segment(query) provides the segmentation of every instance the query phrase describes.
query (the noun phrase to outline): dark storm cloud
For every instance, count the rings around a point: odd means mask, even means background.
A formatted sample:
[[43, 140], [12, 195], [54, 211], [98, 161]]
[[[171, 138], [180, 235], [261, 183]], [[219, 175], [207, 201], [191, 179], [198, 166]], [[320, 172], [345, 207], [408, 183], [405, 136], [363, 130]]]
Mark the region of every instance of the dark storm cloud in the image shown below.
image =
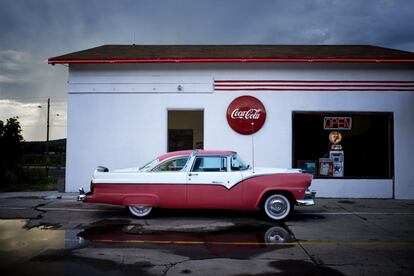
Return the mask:
[[159, 1], [65, 1], [61, 0], [37, 1], [10, 0], [0, 2], [0, 28], [2, 48], [11, 49], [35, 49], [48, 56], [108, 43], [133, 43], [135, 33], [135, 43], [148, 44], [154, 43], [171, 44], [177, 43], [190, 44], [216, 43], [221, 44], [241, 43], [284, 44], [336, 43], [345, 44], [374, 44], [411, 50], [414, 42], [414, 28], [411, 20], [414, 10], [414, 1], [406, 0], [378, 1], [342, 1], [245, 1], [241, 0], [227, 1], [199, 1], [195, 0]]
[[50, 57], [105, 44], [298, 44], [370, 44], [410, 51], [414, 51], [414, 1], [410, 0], [289, 0], [283, 1], [271, 0], [167, 0], [161, 1], [117, 0], [1, 0], [0, 8], [0, 99], [13, 99], [25, 102], [31, 102], [37, 98], [39, 102], [45, 101], [47, 97], [52, 97], [53, 101], [63, 101], [66, 94], [67, 67], [47, 65], [45, 61]]

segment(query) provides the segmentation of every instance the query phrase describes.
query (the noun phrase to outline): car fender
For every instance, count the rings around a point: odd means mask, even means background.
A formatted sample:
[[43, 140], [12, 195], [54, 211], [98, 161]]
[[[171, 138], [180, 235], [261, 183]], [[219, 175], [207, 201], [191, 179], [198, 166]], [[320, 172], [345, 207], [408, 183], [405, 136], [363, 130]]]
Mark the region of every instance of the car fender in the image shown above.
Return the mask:
[[283, 189], [283, 187], [270, 187], [268, 188], [263, 190], [260, 194], [255, 203], [256, 209], [258, 206], [259, 208], [262, 201], [267, 193], [278, 193], [288, 195], [288, 198], [294, 201], [296, 200], [298, 194], [300, 194], [303, 192], [304, 195], [305, 190], [301, 188], [294, 188], [294, 187], [287, 189]]

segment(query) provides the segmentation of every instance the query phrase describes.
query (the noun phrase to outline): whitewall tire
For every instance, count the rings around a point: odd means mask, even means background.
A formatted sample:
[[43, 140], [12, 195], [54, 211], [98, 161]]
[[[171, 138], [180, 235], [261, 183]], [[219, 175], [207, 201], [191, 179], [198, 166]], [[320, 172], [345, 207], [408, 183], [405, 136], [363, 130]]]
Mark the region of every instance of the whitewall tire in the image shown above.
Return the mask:
[[131, 206], [128, 206], [129, 212], [134, 216], [139, 218], [143, 218], [147, 217], [151, 214], [152, 210], [152, 207], [150, 206], [146, 206], [135, 205]]
[[269, 196], [268, 196], [263, 206], [264, 213], [265, 213], [267, 217], [273, 220], [280, 221], [286, 219], [290, 214], [293, 208], [292, 204], [291, 203], [287, 197], [281, 194], [273, 194]]

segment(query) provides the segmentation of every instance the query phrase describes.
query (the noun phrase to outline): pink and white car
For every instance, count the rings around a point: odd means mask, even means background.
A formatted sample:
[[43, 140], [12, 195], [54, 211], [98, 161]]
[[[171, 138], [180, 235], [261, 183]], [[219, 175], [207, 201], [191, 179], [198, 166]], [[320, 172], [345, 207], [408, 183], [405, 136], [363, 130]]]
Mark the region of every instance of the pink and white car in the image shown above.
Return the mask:
[[273, 220], [284, 220], [292, 213], [294, 205], [314, 205], [314, 193], [308, 189], [312, 180], [312, 175], [303, 173], [297, 169], [259, 168], [252, 168], [244, 163], [234, 151], [187, 150], [172, 152], [162, 155], [140, 168], [119, 169], [110, 171], [104, 167], [100, 167], [94, 172], [89, 193], [85, 195], [82, 188], [78, 199], [85, 202], [114, 204], [127, 206], [131, 214], [140, 218], [147, 217], [154, 208], [163, 208], [202, 209], [206, 208], [217, 209], [251, 210], [262, 209], [267, 217]]

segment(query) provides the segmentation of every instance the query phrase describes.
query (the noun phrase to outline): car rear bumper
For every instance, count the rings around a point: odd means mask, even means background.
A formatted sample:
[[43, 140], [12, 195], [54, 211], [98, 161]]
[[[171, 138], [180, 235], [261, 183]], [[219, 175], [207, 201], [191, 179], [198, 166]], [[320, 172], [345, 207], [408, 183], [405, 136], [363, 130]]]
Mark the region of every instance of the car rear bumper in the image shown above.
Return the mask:
[[315, 201], [316, 191], [312, 191], [309, 189], [308, 188], [305, 192], [305, 194], [304, 199], [300, 200], [296, 200], [298, 206], [311, 206], [315, 205]]
[[86, 199], [87, 193], [86, 195], [83, 188], [80, 188], [79, 191], [79, 195], [77, 196], [77, 200], [80, 201], [84, 201]]

